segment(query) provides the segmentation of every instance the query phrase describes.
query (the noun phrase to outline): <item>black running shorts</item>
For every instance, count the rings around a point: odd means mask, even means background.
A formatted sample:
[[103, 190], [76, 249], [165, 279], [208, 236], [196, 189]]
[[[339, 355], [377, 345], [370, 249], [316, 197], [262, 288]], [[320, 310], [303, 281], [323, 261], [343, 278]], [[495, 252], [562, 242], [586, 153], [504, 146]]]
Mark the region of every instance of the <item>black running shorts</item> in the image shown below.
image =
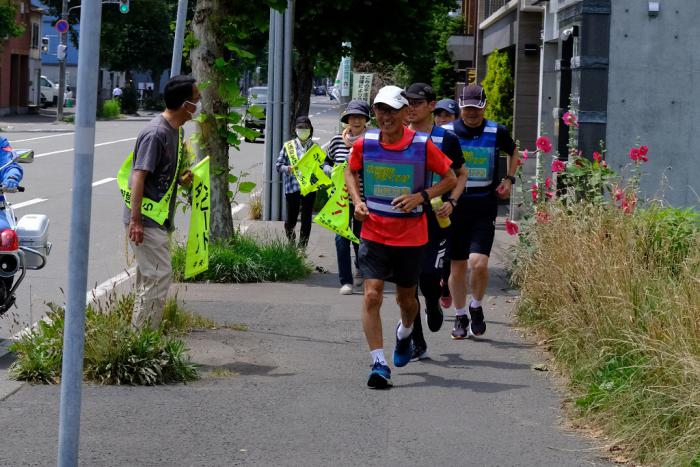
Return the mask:
[[473, 210], [459, 204], [452, 217], [452, 226], [450, 230], [450, 236], [448, 244], [448, 258], [455, 261], [467, 260], [471, 253], [477, 253], [489, 256], [492, 248], [495, 234], [495, 229], [496, 211], [491, 209], [483, 210]]
[[367, 240], [361, 238], [358, 254], [358, 264], [360, 272], [365, 279], [377, 279], [392, 282], [401, 287], [412, 287], [418, 284], [425, 246], [412, 247], [390, 246]]

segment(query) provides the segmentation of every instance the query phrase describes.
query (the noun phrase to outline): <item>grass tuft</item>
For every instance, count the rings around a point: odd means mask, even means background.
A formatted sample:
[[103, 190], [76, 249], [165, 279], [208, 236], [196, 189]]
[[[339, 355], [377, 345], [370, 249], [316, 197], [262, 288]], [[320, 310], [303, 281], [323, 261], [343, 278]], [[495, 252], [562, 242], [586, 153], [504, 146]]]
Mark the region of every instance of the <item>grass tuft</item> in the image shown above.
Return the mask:
[[696, 212], [653, 206], [627, 214], [615, 208], [580, 205], [571, 210], [550, 205], [548, 222], [533, 224], [524, 229], [516, 249], [512, 279], [521, 289], [518, 320], [546, 334], [556, 358], [569, 373], [579, 415], [605, 428], [612, 437], [633, 450], [641, 462], [664, 465], [689, 465], [698, 461], [700, 450], [700, 278], [700, 221]]
[[[303, 252], [285, 240], [276, 239], [263, 241], [242, 235], [238, 235], [233, 238], [225, 241], [214, 242], [209, 245], [209, 270], [186, 281], [208, 281], [220, 283], [246, 283], [272, 281], [291, 281], [307, 277], [311, 270]], [[172, 261], [174, 280], [179, 281], [184, 281], [185, 249], [183, 245], [175, 245], [172, 250]]]
[[[86, 311], [84, 359], [84, 376], [86, 380], [102, 384], [150, 385], [192, 381], [198, 378], [196, 365], [191, 363], [183, 342], [173, 336], [182, 334], [199, 325], [210, 322], [180, 308], [174, 298], [166, 306], [167, 319], [158, 330], [145, 329], [135, 332], [130, 325], [134, 301], [133, 294], [111, 300], [104, 312], [88, 307]], [[15, 379], [38, 383], [56, 383], [60, 381], [63, 344], [64, 308], [50, 303], [47, 319], [39, 322], [36, 328], [27, 332], [17, 341], [10, 346], [10, 350], [16, 353], [17, 359], [10, 368], [10, 376]]]

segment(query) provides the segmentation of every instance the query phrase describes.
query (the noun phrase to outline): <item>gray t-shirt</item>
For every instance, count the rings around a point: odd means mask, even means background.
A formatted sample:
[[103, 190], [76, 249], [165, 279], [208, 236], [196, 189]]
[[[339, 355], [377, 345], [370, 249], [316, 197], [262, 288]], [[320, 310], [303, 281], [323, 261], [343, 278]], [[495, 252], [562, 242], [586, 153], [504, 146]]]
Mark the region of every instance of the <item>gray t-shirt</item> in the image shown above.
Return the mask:
[[[156, 201], [160, 200], [168, 190], [177, 169], [177, 156], [179, 135], [178, 130], [172, 127], [162, 115], [158, 115], [147, 124], [138, 135], [135, 145], [132, 169], [149, 171], [144, 184], [144, 196]], [[176, 197], [174, 194], [171, 200], [168, 218], [162, 226], [146, 216], [142, 216], [144, 227], [155, 227], [172, 231]], [[130, 219], [130, 210], [125, 205], [123, 217], [124, 224], [128, 224]]]

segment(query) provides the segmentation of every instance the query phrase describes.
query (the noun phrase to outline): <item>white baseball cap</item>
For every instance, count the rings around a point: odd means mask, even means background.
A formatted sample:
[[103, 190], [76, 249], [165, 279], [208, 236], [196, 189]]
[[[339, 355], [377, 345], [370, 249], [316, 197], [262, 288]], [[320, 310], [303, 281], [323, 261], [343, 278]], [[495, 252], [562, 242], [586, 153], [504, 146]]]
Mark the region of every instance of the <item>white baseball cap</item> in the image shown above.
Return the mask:
[[393, 108], [398, 110], [408, 105], [408, 102], [404, 95], [404, 90], [394, 85], [390, 85], [381, 88], [375, 97], [373, 103], [374, 105], [381, 103], [388, 105]]

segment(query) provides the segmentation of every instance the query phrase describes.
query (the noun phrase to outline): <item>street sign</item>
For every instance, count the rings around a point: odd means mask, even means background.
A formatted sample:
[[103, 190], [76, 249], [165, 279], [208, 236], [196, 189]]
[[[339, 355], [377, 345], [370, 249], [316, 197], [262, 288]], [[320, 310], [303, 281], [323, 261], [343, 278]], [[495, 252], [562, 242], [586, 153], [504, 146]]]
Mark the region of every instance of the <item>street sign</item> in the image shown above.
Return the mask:
[[69, 24], [66, 20], [62, 19], [59, 19], [55, 24], [55, 29], [60, 33], [66, 33], [69, 29], [70, 28]]
[[372, 84], [373, 74], [369, 73], [353, 73], [352, 99], [360, 99], [370, 103], [370, 97]]

